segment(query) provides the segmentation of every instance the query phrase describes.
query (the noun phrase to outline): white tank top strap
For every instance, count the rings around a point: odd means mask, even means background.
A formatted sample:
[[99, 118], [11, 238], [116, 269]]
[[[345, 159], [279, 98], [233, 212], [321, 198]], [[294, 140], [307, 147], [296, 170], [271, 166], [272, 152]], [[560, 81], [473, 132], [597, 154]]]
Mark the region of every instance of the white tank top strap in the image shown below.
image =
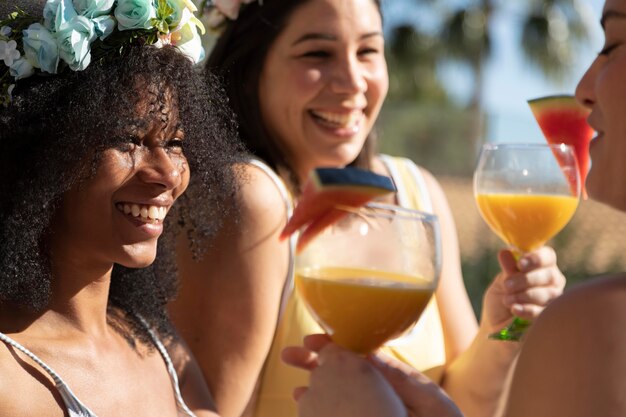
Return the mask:
[[67, 385], [57, 373], [34, 354], [11, 338], [0, 332], [0, 340], [20, 351], [30, 358], [42, 368], [53, 380], [57, 389], [63, 400], [70, 417], [97, 417], [94, 413], [79, 400]]
[[[23, 346], [4, 334], [0, 332], [0, 341], [5, 343], [24, 353], [42, 368], [53, 380], [63, 400], [70, 417], [98, 417], [92, 411], [81, 402], [57, 373], [33, 353]], [[163, 344], [159, 339], [156, 334], [142, 317], [137, 316], [140, 321], [146, 328], [155, 346], [163, 358], [167, 368], [173, 388], [175, 392], [175, 396], [179, 410], [189, 417], [195, 417], [195, 415], [187, 406], [181, 396], [176, 373], [172, 361]]]
[[195, 415], [188, 407], [184, 401], [181, 394], [177, 374], [171, 359], [165, 347], [154, 331], [145, 320], [140, 316], [137, 317], [147, 330], [155, 346], [161, 355], [166, 365], [170, 378], [171, 383], [174, 390], [176, 401], [180, 411], [189, 417], [195, 417]]
[[[275, 171], [264, 162], [255, 158], [250, 158], [248, 162], [261, 170], [273, 181], [280, 193], [284, 202], [286, 210], [286, 221], [292, 216], [294, 206], [292, 197], [287, 188], [283, 180], [277, 175]], [[297, 234], [293, 234], [289, 239], [289, 249], [288, 270], [281, 298], [281, 303], [279, 312], [278, 321], [281, 318], [294, 285], [293, 281], [295, 265], [295, 250], [297, 238]]]

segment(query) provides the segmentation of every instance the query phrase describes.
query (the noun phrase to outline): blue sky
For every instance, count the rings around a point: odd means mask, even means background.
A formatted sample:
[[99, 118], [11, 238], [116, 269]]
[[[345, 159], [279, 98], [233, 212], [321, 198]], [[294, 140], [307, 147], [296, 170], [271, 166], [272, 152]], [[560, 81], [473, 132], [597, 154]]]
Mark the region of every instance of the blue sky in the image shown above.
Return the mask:
[[[569, 77], [559, 83], [548, 81], [537, 71], [524, 62], [516, 42], [518, 35], [515, 22], [516, 16], [514, 2], [494, 19], [494, 53], [486, 68], [485, 86], [485, 106], [489, 116], [487, 140], [502, 142], [536, 142], [544, 140], [526, 104], [526, 100], [541, 96], [563, 93], [573, 94], [578, 80], [601, 47], [603, 38], [599, 23], [603, 0], [582, 0], [587, 9], [586, 13], [591, 31], [591, 41], [586, 45], [581, 46]], [[390, 23], [397, 19], [416, 22], [420, 25], [428, 25], [428, 10], [418, 9], [411, 0], [388, 0], [385, 6], [386, 18]], [[449, 65], [441, 71], [441, 76], [460, 101], [464, 100], [469, 90], [470, 78], [462, 66]], [[458, 4], [464, 0], [456, 0]]]

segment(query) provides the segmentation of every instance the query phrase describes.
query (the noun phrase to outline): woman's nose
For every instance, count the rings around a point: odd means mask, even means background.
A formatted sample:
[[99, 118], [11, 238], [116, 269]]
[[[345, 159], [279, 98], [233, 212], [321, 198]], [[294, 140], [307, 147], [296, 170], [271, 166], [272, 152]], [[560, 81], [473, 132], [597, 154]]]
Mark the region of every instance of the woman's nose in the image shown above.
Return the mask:
[[331, 90], [336, 93], [343, 94], [352, 94], [361, 93], [367, 91], [366, 71], [358, 61], [356, 58], [348, 57], [338, 62], [333, 72], [333, 76], [331, 82]]
[[166, 189], [173, 189], [177, 187], [181, 184], [182, 158], [178, 158], [174, 155], [170, 155], [164, 147], [155, 147], [148, 152], [144, 157], [140, 169], [140, 176], [142, 180], [148, 183], [159, 185]]
[[587, 70], [579, 82], [576, 88], [575, 95], [576, 98], [579, 103], [586, 107], [591, 107], [595, 102], [595, 81], [599, 67], [599, 58], [596, 58]]

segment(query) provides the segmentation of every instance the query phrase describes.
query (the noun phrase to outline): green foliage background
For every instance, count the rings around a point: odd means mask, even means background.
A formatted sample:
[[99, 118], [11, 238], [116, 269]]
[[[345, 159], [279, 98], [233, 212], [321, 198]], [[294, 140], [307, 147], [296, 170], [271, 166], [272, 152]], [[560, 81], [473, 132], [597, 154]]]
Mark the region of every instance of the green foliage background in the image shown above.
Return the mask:
[[[531, 67], [549, 79], [557, 80], [570, 75], [572, 54], [580, 47], [586, 47], [587, 31], [582, 18], [578, 13], [580, 0], [528, 0], [522, 3], [496, 0], [470, 0], [454, 3], [441, 0], [406, 0], [407, 7], [427, 8], [430, 16], [436, 16], [435, 30], [426, 31], [414, 24], [401, 24], [386, 28], [387, 56], [390, 78], [390, 91], [378, 122], [381, 151], [389, 154], [407, 156], [439, 177], [445, 192], [455, 197], [449, 200], [459, 232], [464, 279], [475, 311], [479, 316], [484, 290], [499, 271], [496, 254], [503, 245], [486, 226], [476, 227], [478, 215], [472, 196], [471, 179], [478, 148], [488, 135], [486, 128], [489, 116], [482, 107], [483, 67], [491, 52], [491, 21], [497, 8], [517, 5], [525, 13], [519, 18], [520, 41], [519, 48]], [[583, 202], [572, 222], [550, 243], [558, 254], [560, 268], [568, 279], [568, 287], [595, 274], [626, 270], [626, 260], [622, 255], [624, 249], [623, 236], [626, 231], [625, 215], [595, 203]], [[438, 68], [444, 63], [453, 61], [466, 67], [474, 77], [472, 92], [466, 103], [455, 102], [438, 76]], [[554, 23], [566, 28], [567, 36], [554, 37]]]

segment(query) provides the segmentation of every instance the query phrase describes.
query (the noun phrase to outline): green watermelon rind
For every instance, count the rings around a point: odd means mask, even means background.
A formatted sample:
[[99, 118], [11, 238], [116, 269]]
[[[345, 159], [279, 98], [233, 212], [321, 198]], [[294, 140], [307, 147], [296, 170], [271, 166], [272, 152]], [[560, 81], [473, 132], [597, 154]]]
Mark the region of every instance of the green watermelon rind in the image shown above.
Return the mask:
[[573, 110], [582, 114], [586, 114], [588, 111], [577, 103], [573, 95], [557, 95], [547, 96], [529, 100], [527, 102], [530, 107], [532, 112], [536, 114], [539, 112], [539, 114], [543, 113], [552, 109], [557, 109], [561, 112], [567, 110]]
[[343, 190], [347, 192], [361, 193], [369, 195], [378, 195], [397, 191], [393, 182], [389, 177], [377, 174], [373, 172], [353, 167], [346, 167], [344, 168], [317, 168], [311, 172], [311, 180], [318, 191]]

